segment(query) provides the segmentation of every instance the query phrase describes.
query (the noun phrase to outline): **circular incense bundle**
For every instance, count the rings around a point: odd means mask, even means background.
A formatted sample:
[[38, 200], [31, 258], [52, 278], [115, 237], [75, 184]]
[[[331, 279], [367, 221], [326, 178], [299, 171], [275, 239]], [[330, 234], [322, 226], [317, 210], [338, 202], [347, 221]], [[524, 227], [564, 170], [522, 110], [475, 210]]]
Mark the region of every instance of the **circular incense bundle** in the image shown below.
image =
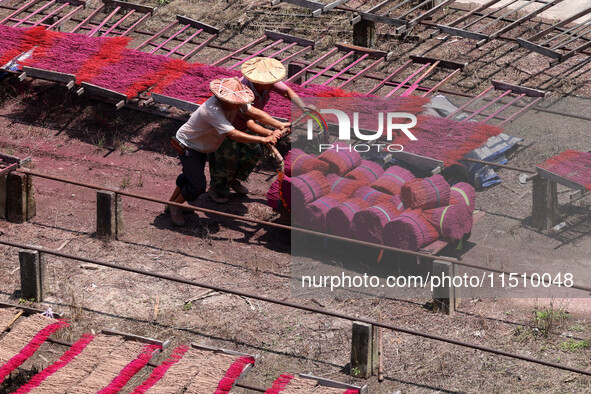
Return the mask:
[[390, 222], [385, 225], [383, 235], [384, 244], [389, 246], [407, 250], [416, 251], [425, 246], [437, 240], [439, 236], [437, 230], [421, 216], [421, 211], [417, 210], [407, 210]]
[[475, 207], [476, 194], [475, 190], [473, 186], [465, 182], [461, 182], [454, 185], [450, 188], [450, 205], [465, 205], [472, 214]]
[[401, 189], [406, 183], [415, 179], [415, 176], [409, 171], [401, 167], [395, 166], [391, 166], [383, 172], [381, 176], [376, 181], [371, 184], [371, 187], [382, 192], [393, 195], [397, 195], [401, 194]]
[[356, 190], [353, 196], [361, 199], [365, 201], [370, 205], [375, 205], [381, 203], [391, 203], [393, 196], [376, 190], [368, 186], [362, 186]]
[[[268, 205], [274, 210], [279, 211], [280, 205], [282, 204], [281, 199], [282, 196], [289, 208], [291, 205], [291, 180], [289, 176], [284, 176], [281, 181], [281, 186], [279, 177], [272, 183], [266, 195]], [[280, 186], [281, 188], [281, 195], [280, 194]]]
[[376, 181], [384, 172], [383, 168], [378, 164], [374, 162], [366, 160], [362, 160], [361, 164], [346, 175], [346, 178], [356, 180], [361, 182], [365, 185], [369, 185]]
[[289, 176], [298, 176], [316, 170], [324, 173], [328, 173], [328, 164], [314, 156], [306, 153], [299, 149], [292, 149], [288, 154], [289, 158], [289, 162], [285, 161], [286, 174], [293, 174]]
[[353, 218], [356, 213], [369, 206], [369, 204], [361, 199], [353, 197], [333, 208], [329, 210], [326, 216], [326, 227], [328, 233], [339, 236], [349, 238], [353, 238]]
[[422, 211], [421, 215], [437, 230], [442, 237], [452, 240], [461, 240], [465, 235], [470, 233], [472, 229], [473, 221], [472, 215], [465, 205], [458, 204]]
[[346, 174], [356, 167], [360, 165], [362, 160], [360, 154], [355, 151], [351, 145], [341, 142], [333, 143], [333, 148], [325, 151], [317, 157], [318, 159], [328, 163], [329, 167], [328, 171], [331, 173], [335, 173], [342, 176]]
[[406, 206], [412, 209], [429, 209], [449, 205], [450, 195], [450, 187], [446, 180], [440, 175], [435, 175], [424, 179], [416, 179], [406, 183], [402, 188], [401, 195], [402, 200]]
[[401, 213], [394, 205], [387, 203], [381, 203], [378, 205], [374, 205], [364, 209], [354, 215], [353, 222], [353, 228], [354, 236], [356, 239], [368, 242], [382, 244], [384, 243], [383, 235], [385, 225], [396, 218]]
[[330, 193], [307, 205], [298, 221], [296, 217], [296, 223], [304, 227], [319, 231], [326, 231], [326, 215], [332, 208], [336, 207], [341, 203], [348, 199], [347, 195], [339, 193]]
[[317, 170], [303, 175], [291, 178], [291, 206], [298, 209], [303, 209], [304, 206], [329, 193], [331, 185], [325, 176]]
[[363, 186], [361, 182], [351, 179], [346, 178], [335, 174], [330, 174], [326, 176], [328, 180], [331, 184], [331, 192], [336, 193], [341, 193], [345, 194], [350, 197], [354, 194], [356, 190]]

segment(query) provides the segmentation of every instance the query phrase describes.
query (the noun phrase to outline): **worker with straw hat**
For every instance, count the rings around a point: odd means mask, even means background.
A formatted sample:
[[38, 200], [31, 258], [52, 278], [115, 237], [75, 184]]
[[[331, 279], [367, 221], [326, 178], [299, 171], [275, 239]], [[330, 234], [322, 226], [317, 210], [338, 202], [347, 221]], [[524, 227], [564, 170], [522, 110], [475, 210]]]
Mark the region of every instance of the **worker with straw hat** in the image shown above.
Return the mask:
[[[182, 172], [176, 180], [176, 187], [169, 201], [180, 203], [187, 201], [191, 204], [206, 190], [207, 183], [204, 171], [208, 153], [216, 151], [227, 138], [241, 143], [250, 144], [269, 143], [274, 145], [283, 129], [289, 127], [289, 123], [279, 122], [264, 112], [250, 105], [254, 99], [254, 93], [236, 78], [214, 79], [210, 84], [210, 89], [214, 96], [210, 98], [193, 113], [190, 118], [177, 132], [171, 143], [179, 153], [182, 166]], [[276, 129], [272, 132], [267, 130], [261, 135], [254, 135], [240, 131], [233, 126], [232, 122], [239, 112]], [[170, 206], [171, 219], [175, 225], [184, 225], [183, 211], [180, 207]]]
[[[226, 139], [222, 144], [219, 149], [209, 155], [210, 171], [211, 178], [209, 195], [217, 203], [227, 203], [231, 188], [240, 195], [247, 195], [248, 189], [239, 181], [245, 181], [253, 170], [262, 154], [260, 144], [244, 144], [239, 141]], [[286, 76], [286, 70], [283, 64], [275, 59], [263, 57], [255, 57], [245, 62], [241, 68], [243, 75], [241, 82], [251, 90], [254, 96], [253, 106], [262, 110], [270, 99], [270, 93], [274, 92], [291, 101], [303, 110], [306, 106], [301, 99], [294, 91], [281, 81]], [[265, 134], [265, 128], [243, 114], [238, 113], [233, 123], [234, 127], [241, 130], [249, 130], [257, 134]]]

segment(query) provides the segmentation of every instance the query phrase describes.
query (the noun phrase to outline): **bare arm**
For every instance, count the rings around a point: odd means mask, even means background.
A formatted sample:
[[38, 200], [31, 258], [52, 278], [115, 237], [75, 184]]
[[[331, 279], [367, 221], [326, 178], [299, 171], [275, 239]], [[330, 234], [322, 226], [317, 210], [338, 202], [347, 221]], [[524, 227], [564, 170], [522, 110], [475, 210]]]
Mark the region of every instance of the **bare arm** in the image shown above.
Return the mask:
[[246, 113], [246, 115], [259, 122], [277, 129], [283, 129], [290, 126], [290, 124], [281, 122], [277, 120], [272, 117], [267, 113], [251, 105], [249, 109]]
[[229, 137], [229, 138], [238, 142], [245, 143], [271, 143], [273, 146], [277, 141], [277, 137], [272, 134], [264, 137], [260, 136], [255, 136], [235, 129], [225, 134]]
[[286, 98], [288, 98], [303, 111], [306, 106], [303, 101], [292, 89], [288, 87], [287, 90], [286, 94]]

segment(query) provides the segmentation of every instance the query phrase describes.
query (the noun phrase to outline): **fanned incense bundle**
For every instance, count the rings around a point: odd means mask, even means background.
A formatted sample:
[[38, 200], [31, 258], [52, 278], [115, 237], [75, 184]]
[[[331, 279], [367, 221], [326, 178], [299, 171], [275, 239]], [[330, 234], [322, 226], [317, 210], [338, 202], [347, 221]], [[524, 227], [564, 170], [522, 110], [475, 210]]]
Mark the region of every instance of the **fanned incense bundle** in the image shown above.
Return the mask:
[[549, 159], [543, 163], [536, 166], [546, 170], [575, 182], [583, 186], [587, 190], [591, 190], [591, 153], [571, 150], [567, 150]]
[[120, 346], [116, 347], [106, 358], [103, 358], [104, 361], [96, 365], [94, 369], [74, 386], [69, 389], [69, 391], [78, 394], [94, 394], [106, 388], [112, 389], [118, 387], [123, 381], [127, 379], [129, 374], [136, 370], [140, 365], [148, 362], [151, 356], [147, 356], [148, 352], [152, 353], [156, 349], [146, 348], [144, 344], [134, 341], [123, 341]]
[[394, 139], [393, 143], [403, 145], [405, 151], [416, 154], [437, 159], [444, 161], [444, 165], [447, 167], [458, 163], [464, 155], [481, 146], [492, 136], [496, 136], [502, 133], [503, 129], [499, 127], [480, 122], [460, 122], [450, 119], [428, 116], [419, 116], [417, 125], [410, 130], [417, 139], [416, 141], [410, 141], [407, 136], [401, 133]]
[[320, 160], [316, 157], [296, 148], [291, 150], [288, 154], [289, 160], [289, 164], [287, 158], [285, 162], [286, 174], [289, 176], [298, 176], [315, 170], [325, 174], [328, 172], [328, 164]]
[[[54, 363], [35, 375], [28, 383], [22, 386], [12, 394], [23, 394], [28, 393], [38, 387], [48, 378], [61, 369], [66, 367], [71, 362], [94, 340], [94, 336], [90, 334], [85, 334], [77, 341]], [[42, 389], [37, 391], [43, 391]]]
[[437, 174], [425, 179], [416, 179], [407, 183], [402, 187], [401, 196], [402, 200], [407, 207], [411, 209], [429, 209], [449, 205], [450, 195], [450, 187], [446, 180], [441, 175]]
[[459, 182], [450, 188], [450, 205], [465, 205], [472, 214], [475, 208], [476, 198], [476, 194], [475, 190], [473, 186], [467, 183], [463, 182]]
[[[78, 392], [71, 389], [91, 374], [99, 365], [110, 362], [111, 354], [122, 345], [125, 341], [121, 336], [105, 335], [101, 335], [94, 336], [94, 339], [83, 348], [81, 352], [72, 360], [45, 378], [34, 388], [33, 392], [37, 394], [48, 394], [72, 392]], [[132, 354], [128, 360], [130, 361], [136, 356]]]
[[[277, 178], [271, 185], [266, 195], [268, 205], [274, 210], [279, 211], [281, 204], [285, 203], [289, 209], [291, 206], [291, 178], [287, 176], [283, 176], [282, 178]], [[283, 198], [283, 202], [282, 203], [281, 198]], [[281, 193], [279, 192], [281, 187]]]
[[109, 383], [110, 384], [96, 393], [98, 394], [117, 394], [129, 381], [135, 375], [148, 363], [156, 351], [162, 348], [160, 345], [148, 344], [143, 347], [141, 352], [136, 359], [127, 364], [113, 380]]
[[326, 214], [333, 208], [348, 199], [347, 195], [339, 193], [330, 193], [307, 205], [303, 212], [296, 212], [301, 214], [301, 218], [293, 218], [297, 224], [318, 231], [326, 231]]
[[359, 181], [347, 178], [334, 174], [330, 174], [326, 176], [328, 180], [331, 184], [331, 192], [336, 193], [340, 193], [345, 194], [350, 197], [354, 194], [356, 190], [363, 186], [363, 183], [359, 182]]
[[7, 63], [13, 59], [24, 53], [34, 49], [33, 53], [28, 59], [21, 61], [21, 65], [30, 65], [34, 60], [44, 58], [48, 50], [52, 45], [54, 40], [62, 34], [60, 33], [46, 30], [44, 27], [35, 27], [27, 29], [16, 29], [16, 31], [3, 26], [0, 32], [0, 44], [6, 44], [5, 46], [0, 45], [0, 67], [2, 67]]
[[307, 204], [329, 193], [331, 187], [330, 183], [323, 174], [318, 171], [312, 171], [312, 172], [299, 176], [291, 178], [291, 206], [294, 207], [302, 208]]
[[362, 159], [359, 153], [355, 151], [351, 145], [341, 142], [333, 143], [333, 148], [326, 150], [317, 157], [319, 159], [329, 164], [328, 172], [337, 174], [342, 176], [361, 164]]
[[393, 203], [392, 200], [393, 196], [379, 191], [368, 186], [362, 186], [356, 190], [353, 196], [362, 199], [370, 205], [375, 205], [381, 203]]
[[373, 243], [384, 244], [383, 234], [385, 225], [395, 219], [401, 212], [394, 205], [387, 203], [381, 203], [378, 205], [374, 205], [364, 209], [356, 213], [353, 219], [353, 231], [355, 239]]
[[282, 374], [274, 381], [272, 387], [266, 390], [264, 394], [307, 394], [311, 393], [318, 394], [359, 394], [359, 390], [353, 389], [342, 389], [320, 385], [315, 379], [307, 379], [287, 374]]
[[381, 176], [376, 181], [371, 184], [371, 187], [382, 192], [394, 195], [400, 195], [402, 187], [407, 183], [415, 179], [415, 176], [409, 171], [401, 167], [395, 166], [391, 166], [385, 170]]
[[441, 207], [429, 210], [422, 211], [422, 215], [439, 233], [443, 237], [452, 240], [461, 240], [465, 235], [471, 233], [473, 221], [472, 215], [466, 206], [462, 204], [463, 205], [450, 205], [445, 207]]
[[382, 167], [378, 164], [374, 162], [366, 160], [362, 160], [361, 164], [348, 173], [347, 173], [345, 177], [351, 179], [359, 181], [366, 185], [372, 184], [374, 182], [382, 175], [384, 171]]
[[333, 208], [327, 212], [326, 217], [327, 232], [334, 235], [348, 238], [352, 238], [354, 234], [353, 229], [353, 219], [356, 213], [370, 206], [368, 203], [362, 199], [353, 197]]
[[436, 229], [421, 216], [421, 210], [407, 210], [390, 222], [385, 225], [383, 234], [384, 244], [389, 246], [407, 250], [416, 251], [438, 239], [439, 235]]
[[153, 371], [149, 378], [134, 390], [132, 394], [157, 393], [205, 393], [226, 394], [231, 390], [237, 380], [248, 366], [255, 363], [255, 358], [250, 356], [237, 356], [181, 346], [176, 349], [171, 357]]
[[48, 318], [41, 315], [33, 315], [17, 321], [17, 325], [7, 334], [0, 341], [0, 384], [12, 372], [35, 353], [44, 342], [48, 339], [50, 335], [64, 327], [69, 326], [66, 322]]

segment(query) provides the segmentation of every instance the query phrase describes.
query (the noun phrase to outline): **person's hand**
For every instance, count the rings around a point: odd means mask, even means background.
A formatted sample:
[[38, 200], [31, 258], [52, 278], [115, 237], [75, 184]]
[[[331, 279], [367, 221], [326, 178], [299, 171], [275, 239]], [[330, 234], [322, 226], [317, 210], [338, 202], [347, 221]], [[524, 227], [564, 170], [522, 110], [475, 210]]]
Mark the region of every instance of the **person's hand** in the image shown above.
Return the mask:
[[263, 138], [263, 143], [267, 144], [268, 143], [272, 145], [275, 145], [277, 142], [278, 138], [273, 134], [268, 136], [267, 136]]
[[302, 108], [303, 111], [312, 112], [319, 112], [319, 110], [315, 105], [311, 104], [309, 105], [307, 105]]
[[284, 136], [284, 130], [279, 129], [275, 129], [272, 133], [271, 135], [275, 136], [278, 140], [279, 139]]
[[291, 123], [287, 122], [285, 123], [281, 123], [281, 125], [280, 129], [283, 130], [290, 127], [291, 125]]

